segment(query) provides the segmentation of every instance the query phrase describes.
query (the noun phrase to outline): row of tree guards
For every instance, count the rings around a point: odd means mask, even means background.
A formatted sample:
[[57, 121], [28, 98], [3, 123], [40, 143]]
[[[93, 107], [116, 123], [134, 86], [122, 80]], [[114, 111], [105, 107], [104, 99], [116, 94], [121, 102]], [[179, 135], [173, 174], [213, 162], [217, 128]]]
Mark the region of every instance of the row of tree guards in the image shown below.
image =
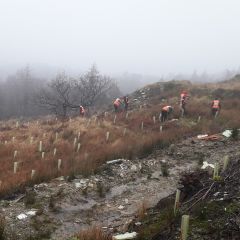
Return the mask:
[[[189, 227], [189, 222], [190, 216], [188, 215], [184, 215], [182, 216], [181, 227], [181, 235], [180, 239], [183, 240], [187, 240]], [[181, 191], [177, 188], [174, 206], [174, 215], [176, 216], [179, 211], [180, 205], [180, 199]], [[214, 166], [213, 176], [213, 180], [216, 181], [220, 179], [219, 172], [219, 163], [215, 163]], [[73, 145], [74, 149], [75, 149], [77, 145], [76, 153], [80, 151], [81, 144], [77, 142], [80, 138], [81, 133], [79, 131], [78, 134], [74, 139]], [[39, 141], [38, 151], [41, 153], [41, 158], [44, 159], [45, 157], [45, 153], [43, 150], [43, 142]], [[228, 165], [229, 161], [229, 156], [225, 156], [223, 160], [223, 169], [221, 170], [225, 171]], [[19, 168], [20, 162], [16, 161], [14, 162], [13, 171], [15, 175], [17, 173]], [[62, 159], [58, 159], [57, 166], [58, 171], [62, 170], [61, 169], [62, 163]], [[36, 170], [33, 169], [31, 172], [31, 179], [33, 179], [36, 175]], [[106, 142], [108, 142], [110, 137], [110, 133], [108, 130], [106, 133]], [[16, 149], [13, 154], [13, 158], [16, 159], [17, 157], [18, 152]], [[57, 150], [57, 148], [54, 148], [53, 152], [53, 156], [56, 156]], [[114, 125], [115, 123], [116, 125], [117, 115], [115, 115], [113, 121]], [[127, 135], [126, 134], [127, 128], [124, 128], [123, 132], [123, 136]], [[153, 123], [156, 124], [156, 118], [157, 117], [153, 116]], [[55, 136], [55, 140], [58, 140], [58, 134], [56, 131]], [[30, 137], [30, 144], [33, 144], [33, 137]], [[144, 122], [142, 122], [141, 127], [142, 131], [144, 128]], [[87, 123], [87, 127], [88, 127], [91, 121], [91, 119], [89, 119]], [[19, 125], [19, 122], [16, 122], [16, 126], [18, 129]], [[164, 127], [160, 126], [160, 132], [162, 132], [163, 128]], [[14, 142], [16, 138], [12, 136], [12, 141]], [[126, 113], [126, 119], [128, 118], [129, 114], [130, 113]], [[198, 122], [200, 122], [201, 118], [199, 115]], [[0, 182], [0, 188], [2, 184], [2, 183], [1, 179]], [[47, 135], [44, 133], [43, 138]], [[36, 124], [39, 124], [38, 120]], [[70, 117], [70, 122], [72, 121]], [[7, 141], [5, 141], [6, 145]], [[57, 117], [56, 120], [57, 122]]]
[[[80, 138], [81, 133], [79, 131], [77, 137], [74, 138], [73, 146], [75, 149], [77, 145], [76, 153], [77, 152], [78, 153], [79, 152], [82, 144], [77, 142]], [[43, 142], [41, 141], [39, 141], [39, 145], [38, 150], [41, 154], [41, 159], [44, 159], [45, 157], [45, 153], [43, 150]], [[13, 164], [13, 171], [15, 175], [18, 171], [20, 166], [20, 162], [16, 161], [14, 161]], [[58, 171], [62, 170], [61, 169], [62, 163], [62, 159], [58, 159], [57, 168]], [[110, 131], [107, 131], [106, 134], [106, 142], [109, 142], [110, 136]], [[36, 174], [36, 170], [33, 169], [31, 172], [31, 179], [33, 179], [34, 178]], [[17, 157], [18, 152], [16, 149], [13, 154], [13, 159], [16, 159]], [[57, 141], [59, 137], [59, 135], [57, 131], [55, 134], [55, 140]], [[114, 115], [113, 122], [116, 125], [117, 115]], [[56, 156], [57, 150], [57, 148], [54, 148], [53, 152], [53, 156]], [[123, 132], [123, 136], [125, 136], [127, 132], [127, 128], [124, 128]], [[32, 137], [30, 137], [30, 144], [33, 144], [34, 138]], [[156, 116], [153, 116], [153, 123], [156, 124]], [[141, 130], [144, 130], [144, 122], [142, 122], [141, 126]], [[91, 119], [89, 119], [87, 123], [87, 127], [90, 125], [91, 121]], [[15, 142], [16, 139], [14, 135], [12, 138], [12, 142]], [[128, 119], [129, 115], [128, 111], [125, 116], [126, 119]], [[16, 128], [19, 128], [19, 123], [17, 120], [16, 124]], [[163, 126], [159, 126], [161, 127], [159, 129], [161, 133], [163, 130]], [[44, 133], [43, 135], [44, 139], [46, 137], [46, 133]], [[106, 111], [104, 115], [106, 117], [108, 113]], [[0, 181], [0, 188], [2, 184], [2, 181]], [[96, 122], [97, 118], [95, 117], [94, 121]], [[39, 125], [39, 121], [37, 121], [36, 124]], [[70, 117], [69, 121], [72, 122], [72, 120]], [[29, 126], [30, 123], [28, 121], [27, 125]], [[6, 144], [9, 142], [5, 141], [5, 145]], [[57, 121], [58, 119], [56, 118], [55, 120]]]
[[[78, 134], [77, 138], [74, 138], [74, 142], [73, 145], [75, 149], [77, 144], [77, 150], [75, 151], [79, 152], [80, 150], [81, 144], [76, 142], [80, 139], [80, 132], [78, 132]], [[43, 144], [41, 140], [39, 143], [39, 152], [41, 152], [41, 158], [44, 159], [45, 157], [45, 153], [43, 150]], [[15, 161], [14, 164], [14, 174], [17, 173], [19, 166], [19, 162]], [[216, 162], [214, 170], [215, 178], [218, 177], [218, 165]], [[60, 159], [58, 159], [58, 171], [62, 170], [61, 169], [62, 160]], [[110, 137], [110, 133], [108, 130], [106, 133], [106, 142], [109, 142]], [[15, 149], [13, 158], [16, 159], [18, 151], [16, 150]], [[32, 170], [31, 177], [32, 178], [35, 176], [36, 172], [35, 170]], [[113, 122], [116, 125], [117, 115], [114, 115]], [[124, 128], [123, 132], [123, 136], [125, 136], [127, 131], [127, 128]], [[33, 144], [34, 137], [30, 137], [30, 144]], [[54, 156], [56, 156], [57, 150], [58, 149], [54, 148], [53, 153]], [[144, 122], [142, 122], [141, 125], [141, 129], [143, 132], [144, 128]], [[156, 124], [156, 116], [153, 116], [153, 123]], [[58, 140], [58, 132], [56, 132], [55, 135], [55, 140]], [[163, 127], [161, 124], [159, 129], [161, 133], [163, 131]], [[89, 119], [87, 123], [87, 127], [90, 125], [91, 121], [91, 119]], [[128, 111], [125, 116], [126, 119], [128, 119], [129, 115]], [[12, 137], [12, 142], [15, 142], [16, 137]], [[16, 127], [19, 128], [19, 123], [17, 120], [16, 125]], [[108, 114], [106, 111], [104, 114], [105, 118]], [[198, 122], [200, 122], [201, 118], [199, 115]], [[95, 117], [94, 121], [98, 120], [97, 119], [97, 117]], [[46, 137], [46, 135], [44, 132], [43, 137]], [[72, 122], [72, 120], [70, 117], [69, 121]], [[39, 121], [37, 121], [37, 126], [39, 123]], [[7, 144], [7, 141], [5, 141], [5, 144]], [[56, 118], [55, 120], [57, 121], [58, 119]], [[29, 126], [29, 121], [27, 125]]]
[[[78, 134], [77, 139], [75, 136], [74, 140], [73, 145], [75, 149], [77, 143], [77, 150], [75, 151], [79, 152], [80, 150], [81, 144], [76, 142], [80, 139], [80, 137], [81, 133], [79, 131]], [[43, 143], [41, 140], [39, 143], [39, 147], [38, 149], [40, 153], [41, 151], [41, 158], [44, 159], [45, 157], [45, 153], [43, 150]], [[19, 162], [15, 161], [17, 162], [14, 162], [14, 174], [16, 174], [18, 170], [19, 166]], [[108, 130], [106, 133], [106, 142], [109, 142], [110, 134], [110, 133]], [[62, 161], [61, 159], [58, 159], [58, 170], [60, 170]], [[15, 150], [13, 156], [14, 159], [16, 159], [18, 152], [19, 151]], [[31, 177], [32, 178], [35, 176], [36, 172], [35, 170], [32, 170]], [[55, 147], [53, 151], [53, 156], [56, 156], [57, 150]], [[124, 128], [123, 132], [123, 136], [125, 136], [127, 131], [127, 128]], [[34, 137], [30, 137], [30, 144], [33, 144]], [[117, 115], [115, 115], [113, 120], [114, 124], [116, 123]], [[55, 135], [55, 140], [58, 140], [58, 132], [56, 132]], [[142, 122], [141, 127], [142, 131], [144, 128], [144, 122]], [[156, 118], [154, 115], [153, 119], [154, 125], [156, 122]], [[12, 142], [15, 142], [16, 137], [12, 137]], [[18, 129], [19, 125], [19, 122], [16, 122], [16, 126]], [[160, 126], [160, 132], [162, 132], [163, 128], [164, 127]], [[126, 113], [126, 118], [128, 118], [129, 114], [130, 113]], [[91, 120], [89, 119], [87, 126], [89, 125]], [[44, 132], [43, 137], [46, 137], [46, 135]], [[5, 141], [5, 145], [7, 142], [8, 141]], [[71, 119], [70, 117], [70, 121], [71, 123]], [[38, 121], [37, 124], [39, 124]], [[57, 117], [56, 120], [57, 122]], [[106, 114], [105, 115], [106, 117]]]
[[[188, 215], [184, 215], [182, 216], [181, 225], [181, 233], [180, 240], [187, 240], [188, 237], [189, 223], [190, 216]], [[180, 208], [180, 199], [181, 191], [178, 189], [177, 189], [175, 198], [174, 209], [174, 213], [175, 217], [179, 212]], [[215, 163], [214, 168], [213, 175], [213, 179], [214, 181], [218, 181], [220, 179], [219, 172], [219, 163]], [[229, 157], [227, 154], [223, 159], [223, 166], [222, 170], [223, 172], [226, 170], [229, 163]]]

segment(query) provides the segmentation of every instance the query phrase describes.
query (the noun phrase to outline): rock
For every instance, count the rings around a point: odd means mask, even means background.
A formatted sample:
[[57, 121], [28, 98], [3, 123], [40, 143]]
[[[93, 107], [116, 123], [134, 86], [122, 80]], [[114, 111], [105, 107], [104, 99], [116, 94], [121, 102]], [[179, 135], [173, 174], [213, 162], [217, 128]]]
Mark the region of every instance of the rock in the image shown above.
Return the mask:
[[226, 130], [221, 134], [224, 136], [228, 138], [231, 137], [232, 133], [232, 130]]
[[119, 210], [123, 210], [125, 207], [122, 205], [121, 204], [118, 208]]
[[64, 181], [65, 180], [64, 176], [61, 176], [52, 180], [60, 181]]
[[26, 214], [30, 216], [35, 216], [37, 211], [38, 210], [31, 210], [26, 213]]
[[17, 217], [18, 220], [22, 220], [27, 218], [27, 215], [22, 213], [23, 214], [19, 214]]
[[141, 226], [143, 224], [140, 222], [136, 222], [135, 225], [137, 226]]
[[126, 240], [135, 239], [137, 237], [137, 233], [136, 232], [128, 233], [129, 232], [122, 234], [113, 236], [113, 240]]
[[123, 161], [123, 159], [119, 159], [115, 160], [107, 161], [106, 164], [113, 164], [122, 163]]
[[81, 183], [77, 182], [79, 183], [75, 183], [75, 187], [78, 188], [80, 188], [82, 186]]
[[132, 165], [131, 167], [131, 171], [136, 172], [137, 172], [138, 169], [136, 165]]
[[210, 164], [206, 161], [204, 161], [203, 163], [203, 167], [202, 165], [201, 169], [205, 169], [209, 167], [214, 169], [214, 165], [212, 164]]

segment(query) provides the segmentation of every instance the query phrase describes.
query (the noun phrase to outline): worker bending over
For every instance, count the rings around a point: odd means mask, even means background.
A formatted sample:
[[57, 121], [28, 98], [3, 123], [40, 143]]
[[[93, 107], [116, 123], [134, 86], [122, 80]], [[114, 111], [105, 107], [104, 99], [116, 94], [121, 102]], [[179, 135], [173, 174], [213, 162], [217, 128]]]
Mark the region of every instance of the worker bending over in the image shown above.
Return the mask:
[[85, 115], [85, 110], [83, 106], [81, 105], [79, 108], [81, 118], [82, 117], [86, 116]]
[[168, 119], [170, 115], [173, 111], [173, 107], [171, 106], [164, 106], [161, 111], [161, 119], [160, 117], [161, 122], [165, 122], [167, 119], [168, 121]]
[[212, 116], [216, 118], [219, 113], [219, 112], [221, 108], [220, 100], [217, 98], [215, 98], [212, 102], [211, 104]]
[[121, 98], [118, 98], [114, 101], [113, 106], [114, 104], [114, 109], [116, 113], [120, 111], [122, 102], [120, 99]]

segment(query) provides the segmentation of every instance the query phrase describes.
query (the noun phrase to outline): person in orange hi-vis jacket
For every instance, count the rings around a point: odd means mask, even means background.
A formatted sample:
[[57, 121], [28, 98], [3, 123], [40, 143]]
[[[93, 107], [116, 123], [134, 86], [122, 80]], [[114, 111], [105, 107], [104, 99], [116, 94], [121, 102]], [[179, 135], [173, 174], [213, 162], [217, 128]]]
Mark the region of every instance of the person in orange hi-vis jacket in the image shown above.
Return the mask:
[[170, 106], [166, 105], [168, 106], [164, 106], [161, 111], [161, 117], [160, 118], [161, 122], [166, 122], [164, 121], [168, 120], [169, 115], [173, 112], [173, 108], [174, 107]]
[[221, 108], [221, 104], [219, 99], [217, 98], [216, 98], [212, 101], [211, 106], [212, 116], [216, 118], [219, 113]]
[[84, 117], [85, 115], [85, 110], [83, 106], [81, 105], [79, 108], [79, 112], [81, 117]]
[[114, 104], [114, 109], [116, 113], [118, 112], [122, 103], [123, 102], [119, 99], [121, 98], [118, 98], [114, 101], [113, 106]]

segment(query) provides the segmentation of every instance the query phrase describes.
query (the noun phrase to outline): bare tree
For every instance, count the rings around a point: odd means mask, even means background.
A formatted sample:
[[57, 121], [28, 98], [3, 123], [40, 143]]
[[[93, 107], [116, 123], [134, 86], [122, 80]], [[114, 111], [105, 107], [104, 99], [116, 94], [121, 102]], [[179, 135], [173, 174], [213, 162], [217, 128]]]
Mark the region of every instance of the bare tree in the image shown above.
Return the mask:
[[80, 100], [81, 104], [85, 106], [86, 107], [90, 107], [94, 105], [99, 98], [100, 97], [110, 89], [113, 83], [111, 79], [107, 76], [104, 76], [99, 73], [95, 65], [93, 65], [87, 73], [80, 77], [76, 84], [79, 91]]
[[66, 116], [70, 108], [72, 108], [72, 100], [71, 98], [74, 87], [73, 80], [68, 77], [65, 73], [61, 73], [57, 75], [55, 79], [54, 79], [49, 83], [47, 87], [43, 88], [38, 95], [36, 99], [37, 101], [36, 103], [41, 106], [45, 108], [51, 112], [63, 117], [67, 117]]
[[57, 75], [55, 79], [51, 81], [47, 88], [42, 89], [39, 94], [37, 98], [37, 102], [38, 104], [59, 116], [66, 117], [70, 110], [78, 108], [81, 105], [88, 108], [93, 106], [100, 97], [110, 89], [112, 85], [112, 81], [109, 77], [101, 75], [97, 70], [95, 66], [92, 66], [88, 72], [77, 79], [70, 78], [64, 73]]

